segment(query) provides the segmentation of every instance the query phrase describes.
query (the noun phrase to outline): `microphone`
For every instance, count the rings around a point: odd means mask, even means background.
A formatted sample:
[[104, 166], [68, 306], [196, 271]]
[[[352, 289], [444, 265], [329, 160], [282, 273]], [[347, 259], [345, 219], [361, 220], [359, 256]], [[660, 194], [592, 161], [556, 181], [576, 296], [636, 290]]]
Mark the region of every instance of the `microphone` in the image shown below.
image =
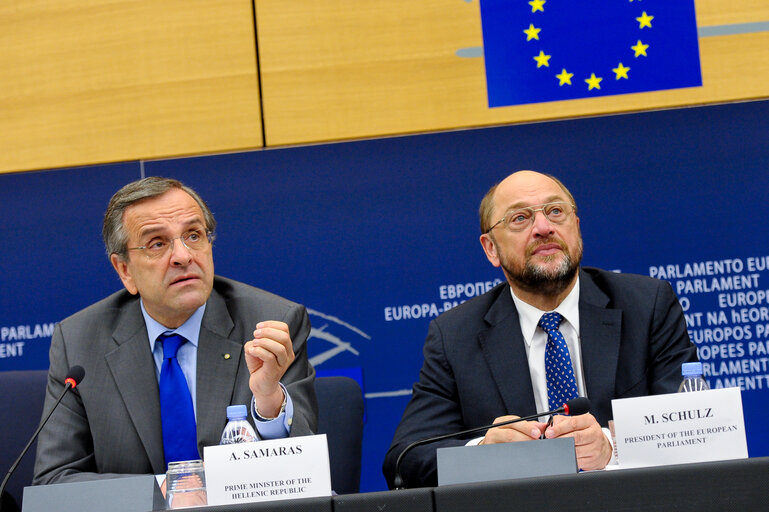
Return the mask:
[[50, 411], [34, 433], [29, 441], [8, 471], [4, 479], [0, 485], [0, 496], [2, 496], [7, 483], [10, 477], [15, 470], [19, 463], [37, 437], [44, 426], [65, 395], [69, 390], [77, 387], [84, 377], [85, 371], [82, 366], [76, 365], [70, 368], [64, 380], [65, 387]]
[[402, 460], [405, 454], [414, 448], [421, 445], [449, 438], [456, 437], [518, 422], [532, 420], [543, 416], [555, 414], [563, 414], [571, 416], [581, 415], [590, 411], [590, 402], [588, 398], [584, 397], [578, 397], [568, 401], [564, 405], [557, 409], [549, 411], [485, 426], [470, 429], [459, 432], [451, 433], [420, 440], [414, 442], [410, 444], [401, 452], [396, 461], [394, 483], [395, 489], [403, 489], [404, 487], [402, 478], [399, 471]]

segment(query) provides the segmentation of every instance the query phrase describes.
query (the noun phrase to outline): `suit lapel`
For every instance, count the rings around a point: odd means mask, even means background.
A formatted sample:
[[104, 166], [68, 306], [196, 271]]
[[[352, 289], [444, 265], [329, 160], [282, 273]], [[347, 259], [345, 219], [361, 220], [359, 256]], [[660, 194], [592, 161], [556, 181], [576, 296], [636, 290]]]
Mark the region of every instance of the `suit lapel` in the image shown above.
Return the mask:
[[608, 403], [614, 396], [615, 384], [621, 338], [622, 318], [622, 311], [615, 309], [607, 309], [608, 297], [600, 290], [586, 273], [580, 271], [580, 297], [579, 302], [580, 324], [580, 337], [583, 369], [587, 395], [594, 402]]
[[525, 347], [517, 312], [512, 299], [509, 286], [504, 286], [484, 318], [489, 327], [478, 334], [478, 341], [504, 403], [507, 413], [521, 416], [535, 413], [536, 409]]
[[142, 443], [155, 473], [164, 473], [166, 469], [163, 448], [158, 385], [155, 370], [155, 364], [149, 349], [149, 342], [138, 299], [126, 307], [112, 336], [118, 346], [104, 356], [112, 374], [121, 397]]
[[248, 340], [231, 341], [228, 337], [235, 326], [224, 301], [215, 290], [209, 299], [202, 322], [199, 339], [197, 359], [197, 432], [199, 448], [202, 455], [204, 440], [218, 440], [226, 421], [226, 406], [231, 403], [236, 383], [236, 378], [243, 356], [243, 343]]

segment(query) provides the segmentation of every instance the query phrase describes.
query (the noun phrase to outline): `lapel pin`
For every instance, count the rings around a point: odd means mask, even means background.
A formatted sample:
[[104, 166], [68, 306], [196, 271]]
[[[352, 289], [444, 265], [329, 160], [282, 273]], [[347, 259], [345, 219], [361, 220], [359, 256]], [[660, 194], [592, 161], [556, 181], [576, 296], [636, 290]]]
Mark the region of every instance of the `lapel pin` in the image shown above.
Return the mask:
[[225, 353], [224, 355], [223, 353], [223, 357], [226, 361], [227, 360], [231, 358], [231, 355], [229, 353]]

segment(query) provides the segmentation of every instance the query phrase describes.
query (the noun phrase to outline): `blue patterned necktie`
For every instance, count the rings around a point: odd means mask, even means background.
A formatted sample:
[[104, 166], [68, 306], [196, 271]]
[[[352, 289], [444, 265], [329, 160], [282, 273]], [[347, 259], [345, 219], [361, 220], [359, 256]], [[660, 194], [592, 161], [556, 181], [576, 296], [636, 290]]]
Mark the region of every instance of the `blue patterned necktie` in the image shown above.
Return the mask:
[[163, 361], [160, 374], [159, 385], [159, 395], [160, 399], [163, 443], [166, 463], [177, 461], [195, 460], [200, 458], [197, 445], [196, 427], [192, 400], [186, 380], [176, 356], [180, 346], [188, 340], [177, 334], [159, 336], [157, 340], [163, 343]]
[[547, 342], [545, 356], [545, 370], [546, 374], [549, 409], [556, 409], [571, 399], [579, 396], [578, 390], [568, 347], [559, 326], [563, 318], [558, 312], [551, 312], [543, 315], [538, 324], [547, 334]]

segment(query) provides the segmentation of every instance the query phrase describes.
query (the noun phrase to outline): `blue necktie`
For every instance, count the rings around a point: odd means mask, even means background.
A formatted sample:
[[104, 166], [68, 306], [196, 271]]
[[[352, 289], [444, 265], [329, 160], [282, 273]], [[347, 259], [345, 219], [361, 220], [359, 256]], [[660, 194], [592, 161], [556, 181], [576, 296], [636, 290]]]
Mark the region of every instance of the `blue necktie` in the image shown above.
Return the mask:
[[549, 409], [554, 409], [560, 407], [569, 400], [579, 396], [575, 377], [568, 347], [559, 326], [563, 318], [558, 312], [551, 312], [543, 315], [538, 324], [547, 334], [547, 342], [545, 356], [545, 364]]
[[177, 334], [159, 336], [157, 340], [163, 343], [163, 361], [161, 369], [159, 383], [163, 444], [166, 463], [177, 461], [195, 460], [200, 458], [197, 446], [196, 427], [192, 400], [186, 380], [176, 356], [179, 347], [188, 340]]

